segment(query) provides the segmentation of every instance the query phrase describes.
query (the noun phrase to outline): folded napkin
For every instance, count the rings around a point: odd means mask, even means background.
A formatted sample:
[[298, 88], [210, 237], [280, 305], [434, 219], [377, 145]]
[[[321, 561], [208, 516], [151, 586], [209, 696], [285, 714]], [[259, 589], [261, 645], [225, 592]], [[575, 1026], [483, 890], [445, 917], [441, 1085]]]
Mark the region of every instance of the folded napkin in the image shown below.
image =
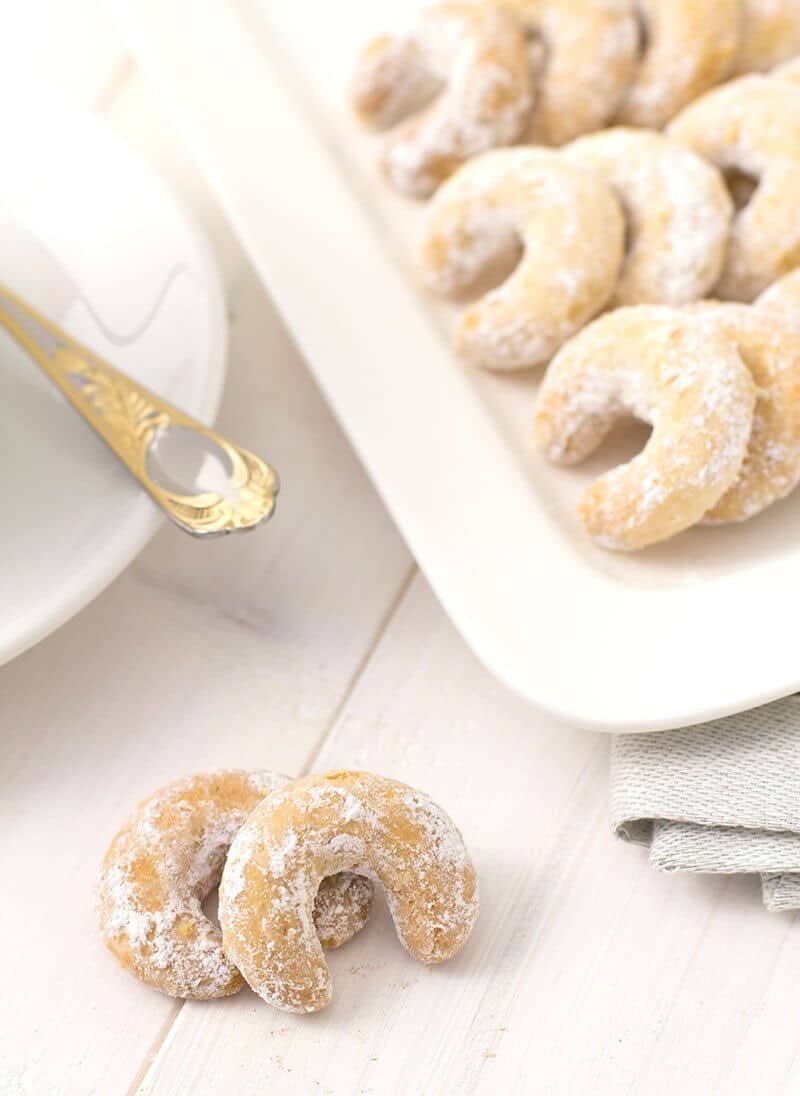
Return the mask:
[[666, 732], [617, 736], [612, 745], [610, 811], [613, 828], [618, 837], [649, 845], [651, 865], [665, 871], [761, 874], [763, 901], [770, 912], [800, 908], [800, 694], [754, 710], [697, 727]]

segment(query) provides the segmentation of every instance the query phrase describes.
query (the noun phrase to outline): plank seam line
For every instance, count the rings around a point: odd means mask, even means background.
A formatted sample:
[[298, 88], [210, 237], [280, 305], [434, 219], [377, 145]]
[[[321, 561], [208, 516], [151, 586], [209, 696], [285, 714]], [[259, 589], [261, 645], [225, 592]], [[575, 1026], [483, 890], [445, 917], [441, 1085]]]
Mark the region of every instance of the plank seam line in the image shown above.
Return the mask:
[[347, 704], [388, 629], [418, 572], [418, 567], [413, 558], [407, 571], [379, 621], [372, 638], [350, 676], [340, 698], [322, 730], [316, 742], [312, 747], [298, 774], [300, 776], [307, 775], [339, 721]]
[[125, 54], [111, 73], [108, 79], [93, 97], [91, 105], [92, 110], [98, 113], [107, 115], [116, 100], [137, 71], [136, 63], [129, 54]]
[[152, 1066], [174, 1026], [186, 1002], [177, 1000], [173, 1002], [174, 1007], [162, 1025], [142, 1061], [127, 1092], [127, 1096], [135, 1096], [144, 1082]]

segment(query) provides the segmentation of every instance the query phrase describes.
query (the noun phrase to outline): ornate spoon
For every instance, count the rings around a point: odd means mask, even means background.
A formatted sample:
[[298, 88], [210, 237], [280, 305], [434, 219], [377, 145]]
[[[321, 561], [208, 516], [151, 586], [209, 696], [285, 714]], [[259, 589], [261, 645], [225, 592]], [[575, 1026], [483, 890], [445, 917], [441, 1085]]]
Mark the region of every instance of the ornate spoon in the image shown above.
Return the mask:
[[0, 325], [22, 346], [173, 522], [194, 536], [209, 536], [253, 528], [273, 515], [278, 488], [278, 475], [268, 464], [250, 452], [235, 445], [165, 401], [90, 351], [4, 286], [0, 285]]

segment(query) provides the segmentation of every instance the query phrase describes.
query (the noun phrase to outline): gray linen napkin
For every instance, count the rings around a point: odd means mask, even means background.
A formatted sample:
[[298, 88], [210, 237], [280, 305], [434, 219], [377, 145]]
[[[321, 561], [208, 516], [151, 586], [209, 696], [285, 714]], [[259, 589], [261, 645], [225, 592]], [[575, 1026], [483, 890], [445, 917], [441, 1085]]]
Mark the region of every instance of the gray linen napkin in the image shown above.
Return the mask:
[[665, 732], [617, 736], [612, 744], [610, 810], [612, 826], [618, 837], [649, 845], [651, 865], [665, 871], [761, 874], [763, 901], [770, 912], [800, 908], [800, 694], [762, 707], [697, 727]]

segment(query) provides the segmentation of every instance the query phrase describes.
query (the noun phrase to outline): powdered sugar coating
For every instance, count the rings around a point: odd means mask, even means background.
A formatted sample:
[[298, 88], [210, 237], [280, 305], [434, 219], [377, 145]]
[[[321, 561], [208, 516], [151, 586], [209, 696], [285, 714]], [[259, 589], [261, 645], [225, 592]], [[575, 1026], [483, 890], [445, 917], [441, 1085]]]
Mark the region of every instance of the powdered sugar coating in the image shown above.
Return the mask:
[[784, 325], [774, 323], [767, 313], [744, 305], [704, 302], [693, 307], [692, 314], [698, 321], [733, 341], [755, 381], [757, 396], [748, 448], [738, 477], [732, 486], [703, 519], [707, 524], [721, 524], [749, 519], [791, 492], [800, 481], [800, 337], [791, 333]]
[[[202, 901], [218, 884], [230, 844], [251, 811], [269, 793], [286, 784], [289, 778], [270, 772], [219, 771], [175, 781], [140, 804], [112, 842], [103, 862], [98, 891], [98, 917], [104, 940], [123, 965], [143, 981], [168, 994], [182, 998], [209, 999], [236, 993], [243, 984], [238, 970], [223, 951], [221, 934], [202, 912]], [[347, 875], [322, 882], [314, 914], [323, 945], [336, 947], [362, 928], [368, 916], [373, 888], [368, 880]]]
[[767, 286], [800, 263], [800, 219], [797, 215], [797, 196], [800, 191], [800, 88], [790, 80], [754, 75], [740, 78], [710, 92], [681, 113], [670, 125], [667, 133], [724, 171], [736, 170], [754, 178], [759, 183], [748, 203], [734, 216], [725, 265], [715, 292], [722, 299], [750, 302]]
[[634, 77], [638, 63], [639, 35], [633, 0], [501, 0], [502, 5], [518, 17], [541, 52], [541, 59], [535, 70], [536, 99], [526, 140], [537, 144], [560, 146], [580, 135], [601, 128], [614, 117]]
[[325, 1007], [332, 998], [331, 979], [311, 921], [311, 907], [319, 879], [334, 872], [354, 871], [382, 882], [399, 937], [412, 956], [425, 963], [437, 963], [452, 957], [468, 939], [478, 914], [478, 891], [474, 868], [460, 834], [446, 814], [424, 794], [398, 782], [362, 772], [337, 772], [299, 780], [270, 795], [242, 828], [232, 846], [220, 887], [220, 915], [226, 952], [235, 960], [251, 987], [268, 1002], [290, 1012], [313, 1012]]
[[778, 280], [765, 290], [757, 299], [755, 303], [757, 309], [764, 313], [796, 335], [800, 336], [800, 267]]
[[650, 303], [677, 306], [702, 298], [718, 280], [723, 264], [734, 207], [719, 171], [685, 147], [658, 133], [620, 127], [580, 138], [562, 151], [569, 160], [601, 175], [614, 189], [626, 214], [628, 247], [623, 269], [611, 302], [612, 306]]
[[532, 83], [526, 39], [522, 27], [511, 15], [490, 5], [451, 2], [439, 4], [422, 11], [414, 30], [406, 36], [383, 36], [367, 44], [359, 60], [353, 84], [354, 103], [361, 118], [370, 124], [391, 125], [409, 114], [413, 115], [387, 136], [382, 153], [382, 166], [391, 184], [411, 197], [427, 197], [459, 164], [488, 149], [513, 143], [525, 132], [533, 102]]
[[422, 279], [433, 292], [455, 297], [470, 289], [494, 263], [515, 258], [521, 245], [523, 253], [511, 275], [464, 311], [455, 328], [456, 348], [473, 362], [495, 369], [521, 368], [547, 362], [560, 345], [601, 309], [612, 295], [623, 260], [624, 222], [620, 205], [606, 181], [572, 164], [554, 150], [519, 148], [494, 150], [466, 164], [441, 188], [428, 207], [419, 256]]
[[769, 70], [779, 63], [800, 53], [800, 0], [743, 0], [744, 14], [741, 45], [735, 68], [737, 74]]
[[621, 309], [601, 317], [570, 341], [551, 363], [538, 397], [534, 438], [554, 463], [575, 464], [594, 452], [617, 420], [630, 414], [652, 425], [652, 435], [639, 455], [598, 478], [585, 492], [578, 507], [580, 516], [594, 541], [605, 548], [634, 550], [667, 538], [697, 522], [735, 482], [745, 458], [755, 404], [755, 385], [733, 342], [681, 311], [654, 306]]
[[619, 120], [628, 125], [660, 128], [682, 108], [729, 75], [738, 55], [742, 28], [741, 0], [715, 0], [706, 4], [693, 0], [638, 0], [639, 15], [646, 30], [646, 48], [635, 79], [620, 112]]
[[771, 74], [772, 76], [798, 83], [800, 83], [800, 57], [796, 57], [791, 60], [775, 68]]

